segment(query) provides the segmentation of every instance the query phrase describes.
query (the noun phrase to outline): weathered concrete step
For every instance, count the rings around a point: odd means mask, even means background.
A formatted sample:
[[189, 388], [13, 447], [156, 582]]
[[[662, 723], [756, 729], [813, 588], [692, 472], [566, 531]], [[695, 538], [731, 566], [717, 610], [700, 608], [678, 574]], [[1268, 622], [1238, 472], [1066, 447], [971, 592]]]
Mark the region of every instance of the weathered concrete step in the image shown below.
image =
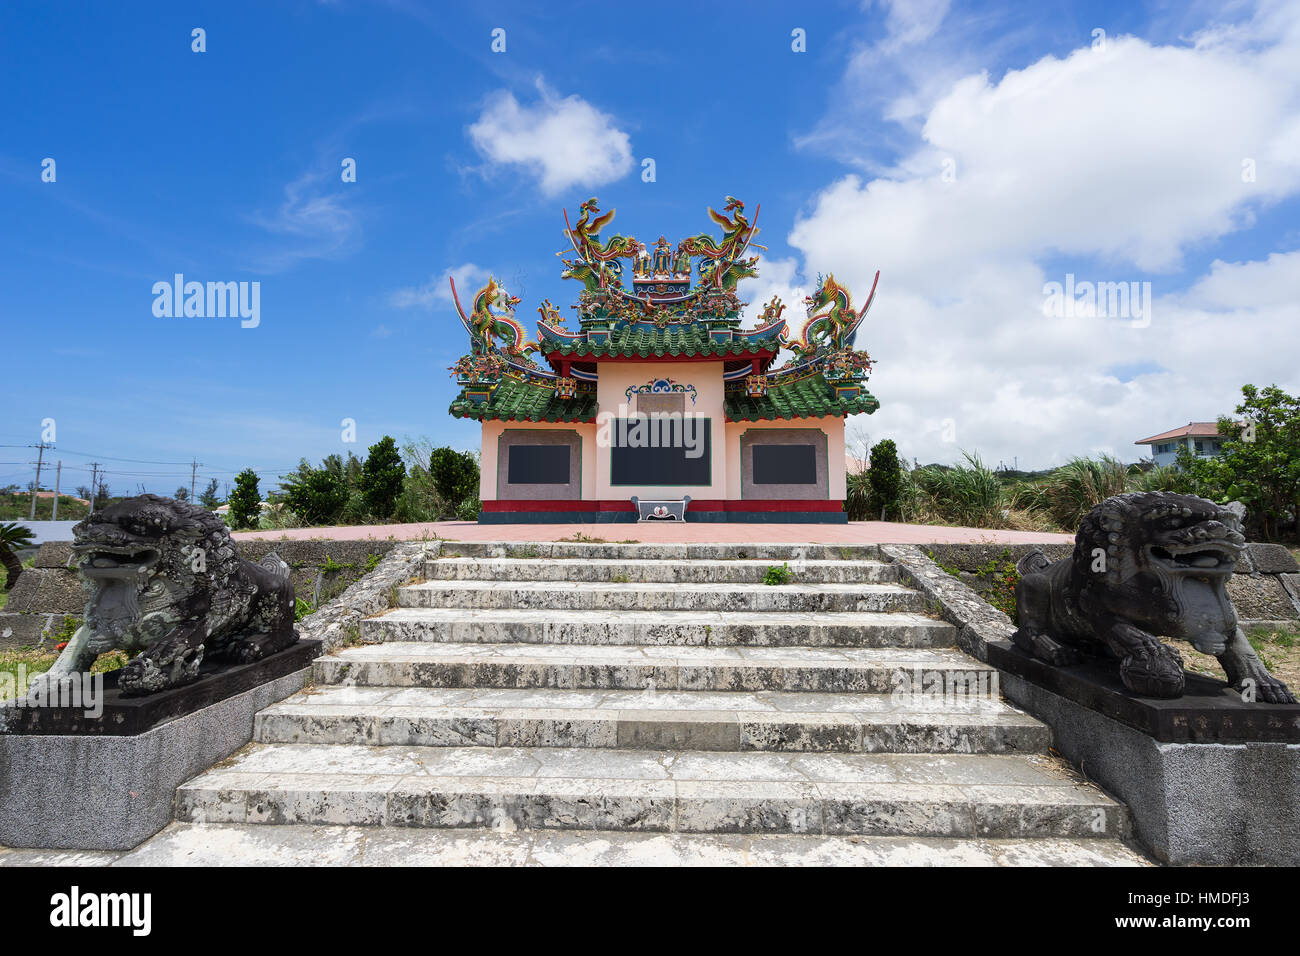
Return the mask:
[[919, 592], [897, 584], [794, 584], [783, 586], [757, 586], [753, 584], [676, 584], [670, 587], [644, 583], [549, 581], [542, 582], [510, 581], [437, 580], [404, 587], [398, 591], [399, 606], [476, 609], [497, 608], [529, 608], [563, 610], [644, 610], [775, 611], [835, 612], [852, 611], [924, 611], [925, 599]]
[[662, 560], [666, 561], [755, 559], [771, 561], [830, 560], [849, 561], [880, 560], [881, 553], [878, 545], [859, 545], [728, 543], [663, 544], [627, 542], [470, 542], [442, 541], [441, 553], [447, 557], [486, 558], [562, 558], [630, 560]]
[[942, 647], [954, 645], [956, 631], [950, 623], [913, 613], [848, 612], [832, 613], [783, 612], [627, 611], [576, 611], [489, 609], [398, 608], [360, 622], [363, 641], [434, 641], [466, 643], [547, 643], [577, 645], [816, 646], [911, 647]]
[[[393, 829], [353, 826], [221, 824], [204, 826], [174, 822], [143, 845], [106, 863], [122, 866], [549, 866], [728, 866], [732, 867], [817, 866], [1036, 866], [1141, 867], [1151, 863], [1118, 840], [1055, 838], [1033, 839], [984, 839], [752, 834], [642, 833], [621, 831], [523, 830], [507, 827], [496, 829]], [[0, 866], [10, 863], [9, 857], [29, 857], [43, 865], [63, 865], [69, 853], [42, 851], [10, 851], [0, 854]]]
[[568, 749], [425, 748], [297, 745], [255, 745], [177, 789], [177, 820], [196, 823], [321, 824], [453, 828], [488, 827], [696, 832], [766, 832], [981, 838], [1087, 838], [1124, 836], [1129, 822], [1124, 808], [1047, 757], [668, 752]]
[[1046, 750], [1052, 740], [1047, 726], [996, 698], [976, 696], [933, 698], [876, 694], [767, 692], [665, 692], [354, 687], [334, 685], [309, 689], [261, 711], [255, 717], [254, 740], [265, 743], [356, 744], [435, 747], [442, 746], [604, 748], [727, 751], [1034, 753]]
[[[429, 559], [425, 565], [425, 578], [432, 580], [548, 581], [647, 583], [736, 583], [761, 584], [769, 568], [787, 566], [785, 562], [746, 559], [682, 561], [674, 560], [634, 560], [579, 558], [448, 558]], [[895, 583], [900, 579], [897, 565], [872, 560], [809, 560], [788, 563], [792, 583]]]
[[602, 645], [390, 642], [342, 650], [314, 662], [314, 681], [318, 684], [347, 684], [376, 687], [449, 687], [659, 690], [855, 692], [886, 693], [927, 687], [938, 693], [974, 693], [985, 687], [996, 697], [996, 670], [952, 648], [883, 648], [791, 647], [777, 648]]

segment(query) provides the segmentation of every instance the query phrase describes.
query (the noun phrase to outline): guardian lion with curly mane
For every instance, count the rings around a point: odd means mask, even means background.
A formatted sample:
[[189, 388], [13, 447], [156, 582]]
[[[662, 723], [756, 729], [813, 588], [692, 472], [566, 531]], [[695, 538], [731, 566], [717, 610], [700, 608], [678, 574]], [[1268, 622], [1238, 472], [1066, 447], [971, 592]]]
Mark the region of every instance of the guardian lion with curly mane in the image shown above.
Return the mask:
[[295, 644], [293, 591], [286, 563], [270, 553], [257, 565], [240, 557], [222, 519], [200, 507], [153, 495], [142, 495], [111, 505], [74, 526], [74, 552], [88, 597], [83, 623], [44, 678], [52, 681], [88, 670], [98, 655], [111, 650], [139, 651], [121, 670], [118, 685], [125, 696], [149, 694], [195, 681], [205, 658], [220, 659], [235, 664], [256, 661]]
[[1247, 542], [1240, 528], [1244, 512], [1240, 505], [1223, 507], [1200, 497], [1159, 492], [1121, 494], [1106, 500], [1087, 513], [1078, 531], [1073, 556], [1053, 563], [1037, 549], [1017, 563], [1021, 578], [1016, 590], [1019, 627], [1012, 638], [1018, 647], [1049, 663], [1063, 667], [1096, 656], [1116, 660], [1123, 685], [1139, 695], [1171, 699], [1183, 695], [1185, 684], [1182, 656], [1158, 637], [1185, 640], [1202, 653], [1216, 656], [1232, 686], [1262, 702], [1297, 703], [1285, 684], [1270, 674], [1243, 634], [1225, 587]]

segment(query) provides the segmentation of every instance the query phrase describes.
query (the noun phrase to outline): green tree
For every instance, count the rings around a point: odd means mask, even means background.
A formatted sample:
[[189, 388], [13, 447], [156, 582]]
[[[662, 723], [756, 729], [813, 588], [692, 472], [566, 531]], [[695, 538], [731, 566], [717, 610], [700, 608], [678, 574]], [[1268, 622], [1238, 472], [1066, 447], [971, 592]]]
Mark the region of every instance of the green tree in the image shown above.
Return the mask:
[[307, 525], [329, 525], [337, 520], [348, 500], [348, 486], [335, 470], [310, 468], [305, 476], [300, 471], [286, 480], [283, 497], [289, 508]]
[[475, 456], [467, 452], [459, 452], [449, 447], [441, 447], [433, 450], [430, 456], [429, 472], [437, 492], [442, 501], [444, 514], [454, 516], [464, 502], [477, 498], [479, 485], [479, 466]]
[[230, 514], [235, 528], [244, 528], [256, 525], [260, 520], [260, 507], [261, 499], [258, 476], [252, 469], [246, 469], [237, 475], [234, 488], [229, 497]]
[[7, 571], [5, 590], [9, 590], [14, 586], [23, 570], [21, 562], [18, 558], [16, 552], [33, 544], [35, 534], [26, 526], [16, 523], [0, 524], [0, 562]]
[[199, 501], [202, 506], [209, 510], [213, 510], [220, 505], [220, 499], [218, 493], [219, 483], [216, 478], [212, 478], [206, 487], [199, 495]]
[[899, 462], [895, 443], [891, 440], [885, 439], [875, 444], [870, 450], [870, 464], [868, 475], [872, 507], [879, 507], [880, 520], [898, 516], [903, 482], [902, 470]]
[[392, 516], [406, 476], [406, 469], [394, 440], [389, 436], [384, 436], [380, 441], [370, 447], [368, 455], [361, 469], [358, 486], [372, 515], [377, 518], [386, 519]]
[[181, 485], [175, 492], [174, 495], [175, 500], [182, 502], [188, 501], [189, 496], [189, 492], [187, 488]]
[[1284, 524], [1300, 517], [1300, 398], [1290, 395], [1275, 385], [1261, 389], [1249, 384], [1242, 387], [1243, 400], [1235, 409], [1240, 421], [1223, 416], [1218, 419], [1218, 431], [1224, 439], [1218, 458], [1201, 459], [1181, 448], [1177, 463], [1186, 476], [1189, 491], [1225, 503], [1236, 500], [1246, 506], [1250, 523], [1268, 540], [1279, 537]]

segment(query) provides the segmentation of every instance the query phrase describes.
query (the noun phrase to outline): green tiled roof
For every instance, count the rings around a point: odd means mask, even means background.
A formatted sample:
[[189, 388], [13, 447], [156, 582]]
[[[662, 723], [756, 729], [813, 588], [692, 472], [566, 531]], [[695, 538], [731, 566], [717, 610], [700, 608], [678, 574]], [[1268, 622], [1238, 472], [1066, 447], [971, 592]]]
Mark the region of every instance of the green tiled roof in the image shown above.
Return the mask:
[[[485, 402], [476, 404], [461, 394], [451, 403], [450, 412], [455, 417], [482, 420], [568, 422], [593, 422], [597, 409], [596, 395], [591, 392], [581, 392], [572, 399], [558, 399], [553, 388], [512, 377], [504, 377]], [[880, 403], [865, 390], [857, 399], [837, 401], [821, 373], [794, 382], [769, 386], [768, 395], [761, 398], [746, 397], [743, 393], [729, 392], [725, 397], [724, 406], [726, 421], [784, 420], [875, 412]]]
[[554, 388], [507, 376], [495, 387], [487, 400], [477, 404], [466, 398], [463, 393], [451, 403], [450, 412], [454, 417], [487, 420], [569, 422], [588, 422], [596, 420], [596, 395], [591, 392], [579, 392], [573, 399], [559, 399]]
[[725, 417], [729, 421], [789, 420], [789, 419], [875, 412], [880, 403], [864, 389], [858, 398], [845, 401], [836, 399], [824, 377], [818, 373], [792, 383], [771, 385], [766, 396], [759, 398], [746, 397], [743, 392], [727, 394], [725, 398]]
[[773, 335], [747, 339], [736, 339], [724, 342], [711, 342], [708, 327], [701, 322], [688, 325], [671, 325], [660, 328], [653, 328], [640, 325], [622, 325], [611, 331], [607, 342], [595, 345], [586, 340], [568, 341], [544, 337], [538, 342], [543, 353], [580, 357], [646, 357], [739, 356], [778, 351], [780, 345], [776, 331]]

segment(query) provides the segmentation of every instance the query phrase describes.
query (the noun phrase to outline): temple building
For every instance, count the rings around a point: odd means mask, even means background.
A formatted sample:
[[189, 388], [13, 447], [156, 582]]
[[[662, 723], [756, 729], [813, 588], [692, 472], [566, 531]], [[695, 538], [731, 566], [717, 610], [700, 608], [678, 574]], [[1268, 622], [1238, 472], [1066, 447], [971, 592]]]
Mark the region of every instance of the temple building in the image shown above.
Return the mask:
[[[849, 292], [827, 274], [805, 301], [808, 317], [797, 337], [789, 334], [779, 297], [766, 304], [755, 328], [742, 330], [737, 283], [757, 274], [757, 255], [747, 257], [758, 229], [745, 218], [744, 203], [728, 196], [724, 212], [708, 211], [724, 235], [699, 234], [672, 245], [662, 236], [650, 245], [622, 235], [599, 238], [615, 212], [600, 213], [595, 197], [582, 204], [578, 220], [566, 224], [563, 277], [581, 282], [575, 330], [569, 330], [553, 303], [542, 302], [536, 341], [528, 340], [513, 311], [519, 301], [491, 277], [465, 309], [452, 281], [453, 301], [471, 341], [471, 351], [451, 368], [461, 388], [450, 414], [482, 422], [480, 522], [603, 522], [649, 520], [807, 522], [845, 522], [845, 416], [876, 411], [879, 403], [865, 389], [871, 358], [854, 347], [855, 334], [875, 295], [875, 282], [862, 308], [854, 309]], [[774, 365], [783, 348], [788, 360]]]

